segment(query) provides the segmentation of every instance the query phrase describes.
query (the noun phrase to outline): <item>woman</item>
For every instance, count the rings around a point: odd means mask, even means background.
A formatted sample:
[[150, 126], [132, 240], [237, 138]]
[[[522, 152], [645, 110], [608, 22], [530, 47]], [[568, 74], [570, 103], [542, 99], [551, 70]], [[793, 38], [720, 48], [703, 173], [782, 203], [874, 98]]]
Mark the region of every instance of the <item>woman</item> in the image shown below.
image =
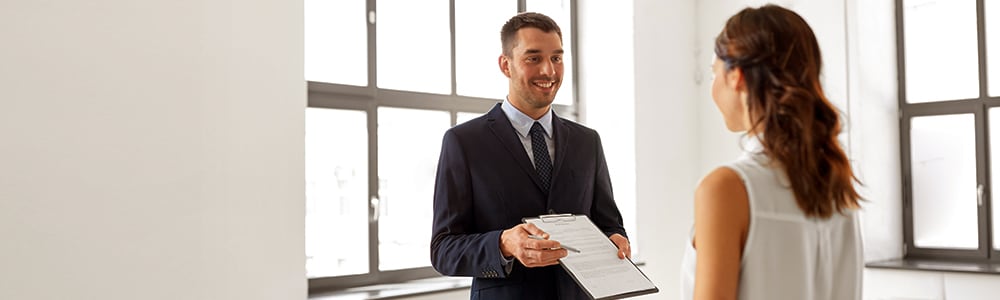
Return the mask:
[[837, 139], [841, 129], [837, 111], [826, 98], [820, 85], [821, 54], [815, 36], [806, 22], [796, 13], [774, 4], [757, 8], [747, 8], [730, 18], [716, 40], [713, 73], [712, 96], [730, 131], [745, 133], [744, 155], [735, 162], [714, 170], [700, 182], [695, 195], [695, 229], [684, 259], [685, 276], [684, 297], [688, 299], [844, 300], [861, 298], [862, 247], [857, 216], [860, 198], [853, 185], [857, 180]]

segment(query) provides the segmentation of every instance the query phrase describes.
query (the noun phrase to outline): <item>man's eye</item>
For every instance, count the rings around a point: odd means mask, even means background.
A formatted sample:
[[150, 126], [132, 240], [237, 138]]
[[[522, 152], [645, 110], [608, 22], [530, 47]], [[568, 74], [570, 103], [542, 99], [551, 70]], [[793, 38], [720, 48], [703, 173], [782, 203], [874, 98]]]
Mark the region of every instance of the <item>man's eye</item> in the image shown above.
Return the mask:
[[557, 63], [562, 62], [562, 57], [554, 57], [553, 56], [552, 61]]
[[525, 60], [528, 62], [537, 62], [538, 60], [538, 58], [536, 57], [530, 57]]

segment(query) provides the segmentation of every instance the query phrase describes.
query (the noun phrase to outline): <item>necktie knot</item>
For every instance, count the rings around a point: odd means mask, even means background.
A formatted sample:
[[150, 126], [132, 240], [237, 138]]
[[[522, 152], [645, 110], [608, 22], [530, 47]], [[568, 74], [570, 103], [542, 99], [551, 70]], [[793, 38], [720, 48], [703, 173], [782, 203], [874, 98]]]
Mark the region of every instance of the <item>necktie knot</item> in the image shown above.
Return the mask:
[[540, 134], [544, 137], [545, 131], [543, 127], [540, 123], [536, 121], [533, 124], [529, 131], [529, 134], [533, 136]]
[[534, 160], [534, 163], [544, 190], [548, 192], [551, 178], [552, 164], [547, 145], [545, 131], [541, 124], [535, 121], [528, 134], [531, 136], [532, 146], [532, 152]]

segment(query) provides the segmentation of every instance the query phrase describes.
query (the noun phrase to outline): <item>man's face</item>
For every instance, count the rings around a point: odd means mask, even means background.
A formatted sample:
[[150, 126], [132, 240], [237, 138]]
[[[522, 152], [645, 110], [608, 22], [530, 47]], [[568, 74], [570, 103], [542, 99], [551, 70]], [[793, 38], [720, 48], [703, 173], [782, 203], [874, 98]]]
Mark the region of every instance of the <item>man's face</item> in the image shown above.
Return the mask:
[[511, 57], [500, 56], [500, 68], [510, 80], [508, 96], [513, 105], [527, 109], [548, 107], [553, 101], [562, 82], [564, 66], [562, 45], [559, 35], [555, 32], [547, 33], [536, 28], [521, 28], [517, 33], [511, 53]]

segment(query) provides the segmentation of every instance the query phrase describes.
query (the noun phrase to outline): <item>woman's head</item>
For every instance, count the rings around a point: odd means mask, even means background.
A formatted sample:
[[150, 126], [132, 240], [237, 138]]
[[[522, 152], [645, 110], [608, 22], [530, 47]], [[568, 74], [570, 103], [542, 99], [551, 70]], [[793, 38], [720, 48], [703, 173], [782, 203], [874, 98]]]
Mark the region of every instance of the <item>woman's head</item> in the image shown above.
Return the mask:
[[715, 42], [716, 63], [713, 67], [714, 77], [712, 96], [725, 118], [730, 131], [747, 131], [752, 135], [762, 138], [765, 153], [783, 167], [792, 183], [792, 187], [800, 206], [807, 215], [825, 217], [849, 207], [856, 207], [859, 197], [853, 187], [854, 177], [846, 157], [837, 140], [841, 127], [839, 116], [835, 108], [826, 98], [819, 80], [822, 63], [818, 42], [812, 30], [802, 17], [787, 9], [774, 5], [768, 5], [757, 8], [746, 8], [730, 18]]
[[[729, 127], [738, 131], [760, 129], [762, 118], [769, 113], [770, 101], [779, 100], [785, 91], [784, 87], [800, 87], [813, 94], [808, 100], [826, 101], [819, 80], [822, 59], [817, 40], [808, 24], [797, 14], [779, 6], [768, 5], [758, 8], [746, 8], [730, 18], [716, 39], [714, 52], [717, 60], [713, 68], [715, 72], [715, 83], [713, 87], [713, 96], [725, 115], [729, 114], [722, 105], [736, 106], [728, 102], [736, 100], [747, 112], [747, 121], [750, 128]], [[727, 117], [727, 123], [731, 119], [736, 117]]]

